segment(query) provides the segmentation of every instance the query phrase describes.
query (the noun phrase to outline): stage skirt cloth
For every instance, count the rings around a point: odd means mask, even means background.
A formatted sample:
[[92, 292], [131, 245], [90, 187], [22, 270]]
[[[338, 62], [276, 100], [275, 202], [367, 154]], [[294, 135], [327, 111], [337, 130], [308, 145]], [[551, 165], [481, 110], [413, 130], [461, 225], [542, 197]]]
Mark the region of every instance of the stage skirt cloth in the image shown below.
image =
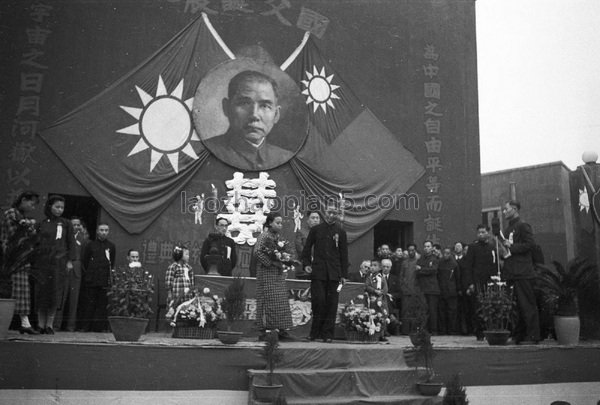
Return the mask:
[[280, 269], [274, 266], [266, 266], [257, 261], [256, 289], [257, 311], [256, 315], [259, 328], [268, 330], [277, 329], [282, 330], [289, 329], [293, 326], [285, 277]]
[[12, 298], [16, 300], [15, 307], [15, 314], [20, 315], [28, 315], [31, 310], [31, 300], [29, 280], [29, 266], [20, 271], [15, 272], [11, 275], [12, 285]]

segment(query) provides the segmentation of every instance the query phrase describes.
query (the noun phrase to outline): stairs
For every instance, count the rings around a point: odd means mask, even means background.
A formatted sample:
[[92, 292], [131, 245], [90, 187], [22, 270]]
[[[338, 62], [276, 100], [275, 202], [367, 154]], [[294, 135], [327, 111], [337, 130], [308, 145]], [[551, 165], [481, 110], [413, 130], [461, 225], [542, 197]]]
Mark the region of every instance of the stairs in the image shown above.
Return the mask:
[[[381, 344], [350, 344], [342, 343], [330, 344], [309, 342], [291, 347], [282, 346], [283, 358], [274, 372], [273, 382], [283, 384], [283, 391], [287, 404], [293, 405], [336, 404], [404, 404], [408, 405], [433, 404], [441, 404], [442, 397], [425, 397], [418, 394], [415, 385], [418, 379], [415, 368], [407, 366], [402, 350], [396, 346]], [[249, 397], [249, 404], [256, 404], [252, 383], [263, 384], [267, 381], [267, 370], [248, 370], [250, 380]]]

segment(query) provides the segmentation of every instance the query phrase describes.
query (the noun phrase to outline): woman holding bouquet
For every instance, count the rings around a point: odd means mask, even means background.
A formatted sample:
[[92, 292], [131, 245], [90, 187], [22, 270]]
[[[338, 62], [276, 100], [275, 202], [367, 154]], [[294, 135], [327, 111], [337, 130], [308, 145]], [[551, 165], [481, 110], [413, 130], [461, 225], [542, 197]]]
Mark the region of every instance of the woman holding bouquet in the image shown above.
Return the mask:
[[10, 277], [10, 286], [9, 291], [0, 291], [0, 298], [11, 297], [16, 300], [15, 309], [15, 314], [19, 315], [21, 323], [20, 333], [37, 334], [31, 325], [28, 316], [31, 310], [31, 300], [29, 280], [30, 260], [33, 249], [35, 230], [35, 220], [28, 217], [35, 209], [39, 201], [39, 195], [32, 191], [27, 191], [20, 194], [13, 203], [11, 208], [4, 212], [0, 229], [0, 252], [3, 259], [2, 274], [3, 279]]
[[284, 339], [289, 338], [287, 331], [293, 326], [284, 271], [291, 262], [293, 249], [290, 243], [282, 239], [280, 235], [283, 225], [283, 220], [281, 215], [277, 213], [269, 213], [266, 218], [265, 229], [258, 239], [254, 249], [257, 269], [256, 274], [257, 323], [263, 333], [262, 338], [267, 330], [277, 330], [280, 338]]

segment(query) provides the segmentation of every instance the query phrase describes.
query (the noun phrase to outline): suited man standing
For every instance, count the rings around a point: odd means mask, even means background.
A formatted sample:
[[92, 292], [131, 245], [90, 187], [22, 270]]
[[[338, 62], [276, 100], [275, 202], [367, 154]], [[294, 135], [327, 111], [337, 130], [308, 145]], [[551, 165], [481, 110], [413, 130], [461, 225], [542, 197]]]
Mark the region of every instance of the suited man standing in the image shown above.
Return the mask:
[[325, 222], [311, 228], [306, 241], [302, 255], [305, 272], [311, 275], [311, 302], [313, 317], [309, 340], [313, 341], [319, 337], [325, 342], [331, 342], [334, 335], [334, 329], [339, 297], [338, 286], [346, 281], [348, 268], [347, 234], [338, 223], [340, 216], [340, 209], [334, 205], [328, 205], [325, 212]]
[[108, 240], [109, 230], [109, 225], [105, 223], [101, 223], [97, 226], [96, 233], [96, 239], [86, 244], [83, 249], [82, 258], [83, 278], [83, 286], [81, 299], [82, 313], [82, 329], [87, 332], [91, 331], [96, 332], [101, 332], [108, 329], [107, 309], [107, 290], [110, 285], [111, 270], [114, 268], [116, 253], [116, 249], [115, 244]]
[[388, 293], [386, 299], [387, 300], [390, 317], [390, 323], [388, 326], [388, 330], [389, 334], [396, 335], [400, 334], [400, 325], [399, 318], [401, 310], [401, 304], [402, 292], [400, 282], [400, 276], [399, 272], [395, 273], [392, 273], [393, 263], [391, 259], [383, 259], [381, 261], [382, 273], [388, 287]]
[[534, 288], [534, 283], [536, 275], [533, 262], [532, 253], [535, 248], [535, 243], [531, 226], [521, 221], [519, 213], [521, 205], [518, 201], [512, 200], [504, 204], [503, 215], [508, 221], [508, 226], [503, 232], [503, 245], [507, 251], [504, 256], [503, 276], [514, 289], [518, 312], [518, 320], [513, 332], [513, 339], [516, 344], [523, 342], [532, 343], [538, 343], [540, 339], [539, 315]]

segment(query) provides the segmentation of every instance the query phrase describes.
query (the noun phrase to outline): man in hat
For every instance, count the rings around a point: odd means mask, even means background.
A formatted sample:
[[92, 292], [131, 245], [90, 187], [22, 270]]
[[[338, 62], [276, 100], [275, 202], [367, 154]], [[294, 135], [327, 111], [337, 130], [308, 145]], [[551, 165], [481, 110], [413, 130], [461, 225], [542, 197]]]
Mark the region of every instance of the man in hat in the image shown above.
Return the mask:
[[334, 329], [339, 297], [339, 288], [346, 281], [348, 268], [348, 258], [347, 235], [338, 222], [340, 217], [340, 208], [333, 204], [328, 204], [325, 213], [325, 221], [311, 228], [307, 237], [302, 256], [305, 272], [311, 275], [311, 303], [313, 314], [312, 325], [309, 338], [312, 342], [319, 337], [325, 342], [331, 342], [334, 335]]

